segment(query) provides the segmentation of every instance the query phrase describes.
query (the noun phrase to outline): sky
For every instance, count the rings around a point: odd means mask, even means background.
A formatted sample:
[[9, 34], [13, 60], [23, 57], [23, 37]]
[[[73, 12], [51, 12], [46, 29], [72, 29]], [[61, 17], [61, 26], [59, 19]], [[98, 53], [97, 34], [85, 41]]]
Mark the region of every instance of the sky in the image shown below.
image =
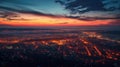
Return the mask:
[[109, 25], [111, 26], [118, 25], [116, 26], [120, 25], [120, 0], [0, 0], [0, 26], [96, 26]]

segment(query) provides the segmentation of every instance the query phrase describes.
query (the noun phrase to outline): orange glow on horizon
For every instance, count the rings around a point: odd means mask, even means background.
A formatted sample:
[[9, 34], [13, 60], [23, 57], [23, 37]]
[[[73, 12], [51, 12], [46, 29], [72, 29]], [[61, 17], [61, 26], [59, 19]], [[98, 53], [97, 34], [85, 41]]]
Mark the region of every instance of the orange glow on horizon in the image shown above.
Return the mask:
[[[103, 25], [110, 24], [108, 23], [114, 20], [102, 20], [88, 21], [80, 20], [71, 18], [61, 17], [63, 16], [58, 17], [44, 16], [29, 15], [24, 15], [26, 14], [22, 15], [22, 17], [25, 19], [18, 19], [8, 20], [4, 18], [0, 18], [0, 24], [3, 24], [15, 26], [82, 26], [89, 25], [87, 26], [91, 25], [89, 26], [94, 25]], [[26, 19], [28, 20], [23, 20]]]

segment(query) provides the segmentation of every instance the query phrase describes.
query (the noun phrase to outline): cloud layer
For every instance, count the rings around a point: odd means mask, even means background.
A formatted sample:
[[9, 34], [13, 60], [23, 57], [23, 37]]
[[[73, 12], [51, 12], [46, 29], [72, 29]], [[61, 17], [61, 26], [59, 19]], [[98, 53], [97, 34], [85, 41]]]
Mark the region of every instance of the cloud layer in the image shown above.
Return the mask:
[[55, 1], [65, 6], [65, 9], [67, 9], [71, 11], [71, 13], [82, 13], [90, 11], [107, 11], [120, 10], [120, 0], [57, 0]]
[[[50, 10], [53, 8], [50, 8], [47, 5], [49, 1], [50, 0], [37, 0], [36, 1], [35, 3], [35, 0], [0, 0], [0, 18], [3, 18], [10, 21], [12, 20], [16, 20], [18, 21], [20, 20], [27, 21], [32, 19], [29, 17], [28, 16], [26, 20], [26, 17], [25, 17], [21, 15], [25, 15], [29, 14], [33, 16], [33, 15], [36, 16], [40, 16], [39, 18], [37, 17], [37, 19], [41, 19], [41, 17], [48, 17], [53, 19], [56, 18], [67, 18], [74, 19], [82, 21], [90, 22], [98, 20], [118, 20], [120, 19], [120, 0], [51, 0], [56, 3], [60, 3], [63, 7], [64, 8], [66, 9], [64, 10], [68, 10], [68, 13], [59, 15], [50, 13], [42, 12], [42, 11], [40, 4], [39, 6], [39, 2], [43, 2], [44, 1], [45, 5], [43, 6], [42, 7], [48, 7], [48, 8], [45, 8], [51, 11], [52, 12], [54, 12], [54, 10]], [[69, 22], [63, 21], [64, 22], [59, 22], [56, 24], [62, 24], [60, 25], [69, 24]], [[119, 24], [119, 21], [116, 22], [118, 23], [114, 22], [109, 23], [112, 24], [114, 23], [120, 25]], [[57, 7], [55, 8], [54, 9], [55, 9], [59, 8]], [[49, 3], [49, 4], [53, 5], [50, 3]], [[37, 3], [37, 6], [36, 7], [36, 5]], [[35, 8], [37, 7], [38, 7], [39, 8]]]
[[[120, 19], [120, 0], [56, 0], [57, 3], [59, 3], [64, 6], [66, 10], [69, 10], [71, 14], [70, 17], [75, 18], [77, 18], [83, 20], [92, 20], [97, 19], [95, 20], [101, 19], [99, 20], [103, 19], [101, 20], [108, 19]], [[107, 17], [104, 17], [105, 16]]]

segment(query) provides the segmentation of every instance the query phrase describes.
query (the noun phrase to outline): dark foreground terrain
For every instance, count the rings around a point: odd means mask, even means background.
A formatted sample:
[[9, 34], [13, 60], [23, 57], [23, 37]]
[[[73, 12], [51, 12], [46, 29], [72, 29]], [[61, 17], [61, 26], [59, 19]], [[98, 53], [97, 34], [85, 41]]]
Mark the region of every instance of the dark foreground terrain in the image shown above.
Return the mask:
[[102, 30], [82, 30], [78, 28], [70, 29], [65, 28], [63, 29], [46, 29], [24, 28], [3, 28], [1, 29], [0, 30], [0, 67], [120, 67], [120, 31], [116, 30], [118, 31], [108, 30], [110, 31]]

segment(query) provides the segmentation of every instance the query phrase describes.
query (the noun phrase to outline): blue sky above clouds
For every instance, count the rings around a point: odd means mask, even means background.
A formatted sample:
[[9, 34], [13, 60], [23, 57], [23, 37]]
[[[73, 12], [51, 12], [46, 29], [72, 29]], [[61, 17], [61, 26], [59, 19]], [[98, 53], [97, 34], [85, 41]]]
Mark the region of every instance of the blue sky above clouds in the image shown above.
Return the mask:
[[73, 18], [86, 19], [86, 18], [93, 19], [119, 19], [120, 17], [120, 0], [0, 0], [0, 15], [1, 13], [0, 17], [5, 17], [6, 13], [10, 13], [7, 15], [10, 15], [16, 13], [16, 12], [21, 13], [28, 13], [39, 14], [43, 14], [47, 15], [45, 14], [58, 15], [62, 15]]

